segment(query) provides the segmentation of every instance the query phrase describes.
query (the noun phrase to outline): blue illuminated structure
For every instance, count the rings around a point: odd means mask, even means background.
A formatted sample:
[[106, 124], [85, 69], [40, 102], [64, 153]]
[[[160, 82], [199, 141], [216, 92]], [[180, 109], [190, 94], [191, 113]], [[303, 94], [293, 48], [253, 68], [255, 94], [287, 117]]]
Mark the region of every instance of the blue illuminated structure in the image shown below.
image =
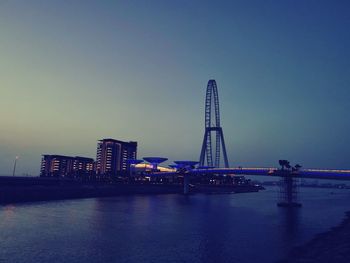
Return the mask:
[[188, 168], [192, 169], [196, 167], [194, 166], [196, 165], [200, 162], [196, 161], [174, 161], [175, 164], [180, 168]]
[[167, 166], [171, 167], [170, 168], [174, 169], [178, 169], [178, 165], [176, 164], [171, 164]]
[[197, 169], [212, 169], [216, 167], [210, 166], [198, 166]]
[[153, 171], [157, 171], [157, 168], [159, 164], [163, 162], [168, 160], [168, 158], [160, 157], [143, 157], [144, 160], [151, 164], [152, 164], [152, 169]]
[[[222, 147], [223, 154], [224, 160], [224, 164], [225, 168], [229, 167], [228, 161], [225, 144], [224, 140], [223, 131], [220, 125], [220, 121], [219, 100], [217, 87], [215, 79], [208, 80], [208, 83], [206, 92], [205, 111], [205, 132], [199, 162], [200, 166], [205, 166], [205, 158], [208, 166], [212, 166], [216, 168], [220, 168], [220, 144]], [[213, 153], [211, 135], [212, 131], [216, 133], [215, 154], [215, 164], [213, 161]], [[214, 107], [215, 119], [215, 123], [212, 124], [212, 107]], [[212, 102], [214, 103], [212, 106]]]

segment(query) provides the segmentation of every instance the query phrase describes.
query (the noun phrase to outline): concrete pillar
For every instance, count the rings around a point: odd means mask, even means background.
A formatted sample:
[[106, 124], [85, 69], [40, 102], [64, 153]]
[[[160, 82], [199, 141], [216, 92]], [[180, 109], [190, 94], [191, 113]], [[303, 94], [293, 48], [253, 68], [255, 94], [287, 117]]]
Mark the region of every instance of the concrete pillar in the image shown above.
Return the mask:
[[189, 174], [184, 173], [183, 175], [184, 177], [184, 195], [190, 194], [189, 193]]

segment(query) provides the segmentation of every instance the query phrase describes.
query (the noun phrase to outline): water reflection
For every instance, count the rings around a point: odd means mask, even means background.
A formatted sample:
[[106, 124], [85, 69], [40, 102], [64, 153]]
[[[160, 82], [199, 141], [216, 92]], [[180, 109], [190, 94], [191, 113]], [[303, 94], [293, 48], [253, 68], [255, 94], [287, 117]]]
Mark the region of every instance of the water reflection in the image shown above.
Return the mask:
[[0, 227], [5, 226], [8, 224], [11, 224], [12, 221], [15, 216], [15, 211], [16, 207], [13, 205], [7, 205], [3, 207], [0, 207]]
[[284, 244], [284, 253], [282, 254], [288, 254], [291, 250], [296, 244], [302, 234], [302, 229], [300, 229], [300, 220], [301, 216], [302, 208], [298, 207], [280, 207], [279, 210], [279, 215], [281, 222], [281, 230], [280, 232], [281, 236], [281, 240]]

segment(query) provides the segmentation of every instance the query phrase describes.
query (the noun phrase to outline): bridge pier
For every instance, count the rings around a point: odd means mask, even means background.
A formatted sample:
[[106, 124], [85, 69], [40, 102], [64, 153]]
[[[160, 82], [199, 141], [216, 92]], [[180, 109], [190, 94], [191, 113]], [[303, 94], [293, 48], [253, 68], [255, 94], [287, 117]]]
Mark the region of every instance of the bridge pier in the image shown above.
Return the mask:
[[184, 173], [183, 176], [183, 191], [184, 195], [188, 195], [189, 193], [189, 175], [188, 173]]
[[280, 200], [277, 204], [277, 206], [282, 207], [301, 207], [301, 202], [300, 204], [297, 200], [297, 193], [298, 195], [296, 181], [293, 172], [287, 171], [280, 171], [281, 175], [280, 176], [282, 177], [280, 183], [279, 188], [280, 186]]

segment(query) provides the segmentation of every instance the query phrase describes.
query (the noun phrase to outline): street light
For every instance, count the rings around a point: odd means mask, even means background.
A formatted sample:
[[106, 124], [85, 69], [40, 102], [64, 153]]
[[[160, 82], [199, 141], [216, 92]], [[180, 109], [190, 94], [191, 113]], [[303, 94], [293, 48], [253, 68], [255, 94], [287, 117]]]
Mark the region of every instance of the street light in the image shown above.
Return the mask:
[[19, 158], [19, 156], [16, 156], [15, 158], [13, 170], [13, 176], [15, 176], [15, 173], [17, 161]]

